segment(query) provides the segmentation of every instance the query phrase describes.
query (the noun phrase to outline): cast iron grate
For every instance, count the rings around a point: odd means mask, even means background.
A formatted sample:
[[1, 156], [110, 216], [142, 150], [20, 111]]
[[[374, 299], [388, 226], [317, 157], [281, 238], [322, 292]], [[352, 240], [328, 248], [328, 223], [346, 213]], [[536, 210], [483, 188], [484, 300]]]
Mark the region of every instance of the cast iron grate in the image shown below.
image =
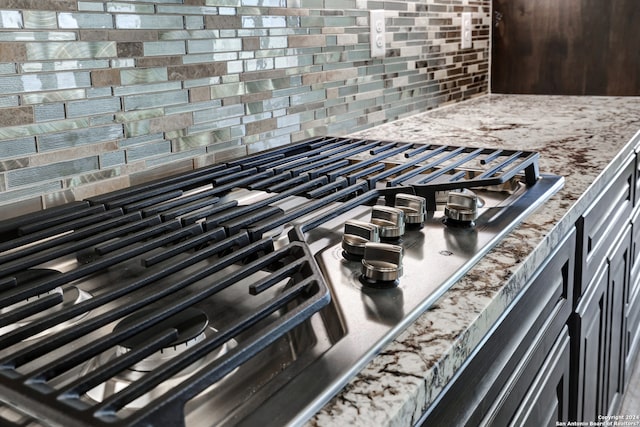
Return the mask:
[[[166, 252], [142, 254], [147, 264], [156, 267], [127, 283], [109, 288], [87, 300], [12, 330], [0, 337], [0, 348], [16, 347], [15, 351], [5, 352], [0, 359], [0, 396], [22, 408], [28, 408], [31, 415], [63, 425], [139, 425], [146, 422], [155, 425], [181, 425], [186, 403], [313, 315], [330, 301], [329, 292], [306, 246], [296, 241], [274, 251], [271, 239], [249, 242], [245, 232], [216, 241], [211, 232], [207, 243], [203, 233], [178, 242], [183, 247], [197, 245], [199, 249], [181, 256], [180, 262], [162, 265], [157, 258], [166, 259]], [[169, 319], [234, 286], [245, 286], [246, 299], [261, 296], [277, 284], [279, 289], [262, 298], [253, 310], [218, 329], [213, 335], [153, 369], [121, 391], [95, 403], [86, 397], [86, 393], [131, 366], [144, 362], [145, 358], [172, 343], [180, 328], [166, 325], [158, 327]], [[156, 387], [219, 349], [233, 339], [237, 344], [198, 370], [197, 374], [173, 386], [170, 392], [154, 398], [147, 404], [128, 415], [126, 407]], [[59, 378], [117, 346], [135, 339], [138, 345], [103, 366], [79, 374], [76, 379], [59, 382]], [[40, 332], [87, 313], [98, 307], [109, 307], [102, 312], [41, 340], [28, 341]], [[64, 284], [78, 276], [74, 271], [45, 277], [32, 287], [43, 289]], [[106, 327], [133, 314], [139, 317], [135, 323], [104, 333]], [[160, 278], [176, 278], [160, 289], [154, 285]], [[247, 285], [242, 281], [260, 272], [267, 272]], [[2, 300], [3, 307], [14, 300], [5, 291]], [[161, 240], [162, 236], [148, 241], [147, 251]], [[128, 247], [114, 259], [124, 263], [123, 254], [132, 249]], [[100, 336], [93, 341], [83, 343], [83, 338], [92, 335]], [[216, 256], [216, 262], [202, 265], [201, 261]], [[187, 275], [174, 275], [190, 267]], [[217, 274], [215, 281], [207, 281], [213, 274]], [[128, 296], [116, 305], [109, 304]]]
[[[355, 206], [374, 203], [377, 197], [399, 192], [410, 192], [425, 196], [433, 208], [436, 191], [500, 185], [515, 179], [532, 186], [538, 178], [538, 153], [530, 152], [345, 138], [321, 137], [165, 178], [39, 212], [0, 222], [0, 350], [0, 375], [0, 400], [12, 402], [38, 418], [49, 419], [63, 425], [134, 425], [142, 423], [181, 425], [185, 403], [320, 311], [330, 300], [330, 293], [304, 240], [304, 232]], [[175, 339], [172, 327], [148, 334], [144, 332], [216, 294], [243, 285], [248, 298], [270, 295], [251, 312], [217, 333], [216, 338], [203, 341], [99, 404], [83, 398], [88, 390]], [[58, 290], [129, 265], [133, 259], [141, 265], [132, 279], [124, 283], [112, 284], [86, 300], [24, 324], [23, 320], [58, 306], [63, 298]], [[197, 377], [174, 386], [174, 392], [163, 395], [129, 415], [120, 410], [195, 361], [214, 351], [239, 333], [244, 336], [233, 349], [204, 366]], [[146, 337], [135, 351], [128, 352], [111, 363], [73, 379], [59, 380], [74, 368], [136, 335]], [[276, 250], [268, 232], [310, 214], [312, 218], [288, 233], [291, 241]], [[228, 196], [238, 189], [263, 192], [266, 196], [245, 206]], [[107, 331], [117, 321], [143, 311], [141, 325]], [[78, 261], [73, 269], [49, 272], [44, 266], [70, 258]], [[303, 201], [286, 212], [274, 205], [295, 195]], [[33, 337], [77, 319], [82, 319], [71, 328], [61, 329], [39, 341]], [[250, 283], [238, 285], [259, 272], [269, 272]], [[339, 204], [327, 214], [312, 216], [318, 210]], [[284, 286], [283, 292], [271, 295], [271, 288]], [[198, 286], [216, 276], [215, 284]], [[81, 339], [95, 336], [95, 340], [85, 343]]]

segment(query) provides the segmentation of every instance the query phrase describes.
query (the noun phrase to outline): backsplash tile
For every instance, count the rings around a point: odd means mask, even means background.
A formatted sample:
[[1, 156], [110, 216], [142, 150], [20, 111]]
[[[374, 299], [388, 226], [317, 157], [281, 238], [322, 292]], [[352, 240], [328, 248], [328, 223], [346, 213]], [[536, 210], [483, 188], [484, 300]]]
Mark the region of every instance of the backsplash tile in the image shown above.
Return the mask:
[[[319, 135], [349, 133], [432, 108], [487, 93], [489, 68], [490, 0], [402, 0], [394, 1], [360, 0], [4, 0], [0, 8], [0, 204], [18, 208], [15, 213], [47, 207], [154, 178]], [[385, 9], [386, 31], [386, 57], [371, 59], [369, 47], [369, 13], [373, 9]], [[474, 13], [473, 48], [460, 50], [460, 27], [462, 11]]]

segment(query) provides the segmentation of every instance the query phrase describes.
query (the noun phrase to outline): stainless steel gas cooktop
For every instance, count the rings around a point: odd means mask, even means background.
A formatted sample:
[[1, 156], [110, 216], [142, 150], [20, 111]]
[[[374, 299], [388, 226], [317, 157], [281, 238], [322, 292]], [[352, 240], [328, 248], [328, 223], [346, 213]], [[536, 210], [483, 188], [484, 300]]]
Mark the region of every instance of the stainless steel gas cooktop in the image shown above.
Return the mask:
[[562, 177], [539, 174], [537, 153], [357, 139], [321, 137], [5, 221], [0, 226], [0, 421], [18, 425], [98, 426], [265, 425], [301, 424], [314, 414], [386, 345], [444, 293], [492, 247], [563, 185]]

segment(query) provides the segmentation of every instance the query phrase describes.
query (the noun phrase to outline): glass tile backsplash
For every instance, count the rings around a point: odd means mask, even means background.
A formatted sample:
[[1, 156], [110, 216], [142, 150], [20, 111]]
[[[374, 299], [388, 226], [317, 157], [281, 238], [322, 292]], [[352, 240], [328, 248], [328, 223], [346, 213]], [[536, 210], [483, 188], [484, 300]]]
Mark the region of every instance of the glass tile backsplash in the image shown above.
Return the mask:
[[[92, 0], [12, 0], [0, 3], [0, 207], [0, 219], [86, 197], [196, 167], [320, 135], [342, 135], [488, 92], [490, 25], [490, 0], [423, 0], [419, 1], [331, 0], [129, 0], [120, 2]], [[369, 42], [369, 13], [370, 9], [385, 9], [385, 58], [371, 58]], [[473, 47], [462, 50], [460, 44], [461, 12], [473, 13]]]

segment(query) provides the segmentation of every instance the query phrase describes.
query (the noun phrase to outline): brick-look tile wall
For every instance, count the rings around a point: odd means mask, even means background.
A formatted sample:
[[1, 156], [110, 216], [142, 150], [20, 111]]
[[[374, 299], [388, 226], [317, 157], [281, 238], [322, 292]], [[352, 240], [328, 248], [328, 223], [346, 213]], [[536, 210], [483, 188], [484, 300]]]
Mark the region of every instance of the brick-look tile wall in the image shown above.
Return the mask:
[[[349, 133], [488, 91], [490, 0], [125, 0], [117, 1], [77, 0], [3, 0], [0, 9], [0, 218], [48, 207], [196, 167], [318, 135]], [[386, 32], [386, 58], [371, 58], [369, 47], [369, 9], [385, 9]], [[460, 24], [462, 11], [474, 12], [473, 48], [460, 50]]]

